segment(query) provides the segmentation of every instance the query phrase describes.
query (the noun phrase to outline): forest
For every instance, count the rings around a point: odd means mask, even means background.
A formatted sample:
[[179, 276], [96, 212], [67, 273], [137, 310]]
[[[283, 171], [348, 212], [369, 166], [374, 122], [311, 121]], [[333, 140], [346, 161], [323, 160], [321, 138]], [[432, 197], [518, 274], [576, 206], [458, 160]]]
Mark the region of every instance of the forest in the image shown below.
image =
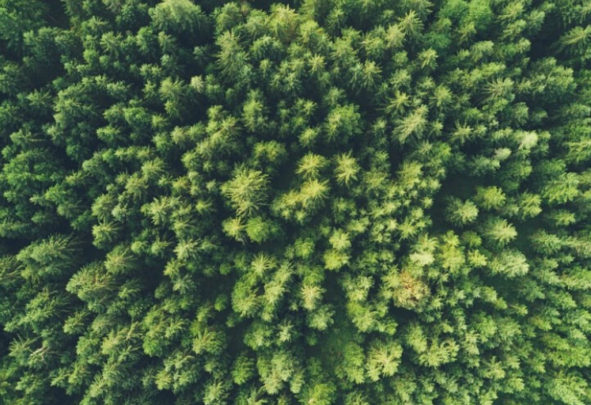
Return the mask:
[[591, 405], [591, 1], [581, 0], [0, 0], [0, 405]]

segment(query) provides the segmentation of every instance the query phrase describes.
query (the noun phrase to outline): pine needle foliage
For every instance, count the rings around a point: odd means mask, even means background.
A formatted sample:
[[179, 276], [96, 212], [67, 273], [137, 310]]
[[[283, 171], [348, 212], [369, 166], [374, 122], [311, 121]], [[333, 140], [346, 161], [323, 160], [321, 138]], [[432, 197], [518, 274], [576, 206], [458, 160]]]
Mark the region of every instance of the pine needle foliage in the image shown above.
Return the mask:
[[591, 2], [580, 0], [243, 0], [0, 0], [0, 404], [15, 405], [272, 405], [446, 405], [591, 404]]

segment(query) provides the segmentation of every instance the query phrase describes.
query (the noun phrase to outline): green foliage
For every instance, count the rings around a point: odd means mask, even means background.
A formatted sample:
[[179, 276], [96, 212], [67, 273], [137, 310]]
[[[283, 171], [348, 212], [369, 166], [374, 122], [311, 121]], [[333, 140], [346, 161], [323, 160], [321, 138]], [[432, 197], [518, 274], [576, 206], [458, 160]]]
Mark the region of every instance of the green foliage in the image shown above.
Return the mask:
[[107, 405], [208, 404], [212, 405], [527, 404], [583, 405], [591, 403], [591, 76], [591, 8], [588, 1], [426, 0], [383, 1], [331, 0], [217, 2], [189, 0], [0, 0], [0, 404], [21, 405]]
[[200, 6], [194, 4], [189, 0], [165, 0], [150, 10], [151, 17], [156, 28], [172, 34], [177, 33], [186, 33], [194, 35], [203, 31], [207, 22], [207, 17], [202, 11]]
[[240, 216], [251, 214], [255, 212], [259, 209], [261, 204], [265, 199], [265, 190], [267, 186], [267, 178], [262, 172], [239, 167], [236, 171], [231, 181], [228, 182], [221, 186], [221, 191], [224, 196], [228, 197], [231, 202], [232, 207], [236, 210], [236, 213]]

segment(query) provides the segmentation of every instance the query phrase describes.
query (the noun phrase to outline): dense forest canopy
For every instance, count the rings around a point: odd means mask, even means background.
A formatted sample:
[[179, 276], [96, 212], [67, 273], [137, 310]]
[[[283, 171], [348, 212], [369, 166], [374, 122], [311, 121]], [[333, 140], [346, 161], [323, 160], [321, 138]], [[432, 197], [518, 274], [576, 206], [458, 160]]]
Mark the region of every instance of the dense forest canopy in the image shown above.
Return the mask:
[[259, 0], [235, 2], [204, 0], [0, 0], [0, 403], [10, 405], [292, 405], [589, 405], [591, 396], [591, 2], [582, 0]]

